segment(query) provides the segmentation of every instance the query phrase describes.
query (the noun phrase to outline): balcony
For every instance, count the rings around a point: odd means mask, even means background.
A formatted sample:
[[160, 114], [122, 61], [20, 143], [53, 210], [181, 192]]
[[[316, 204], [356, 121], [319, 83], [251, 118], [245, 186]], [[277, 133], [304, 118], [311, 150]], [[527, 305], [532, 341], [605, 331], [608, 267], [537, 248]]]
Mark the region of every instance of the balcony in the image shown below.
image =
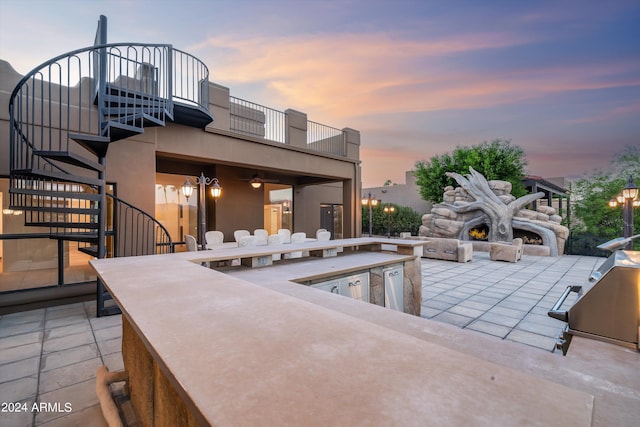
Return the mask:
[[219, 131], [228, 132], [249, 139], [262, 142], [287, 145], [314, 153], [353, 159], [359, 159], [359, 152], [349, 149], [349, 128], [339, 129], [308, 120], [305, 113], [290, 109], [282, 111], [229, 95], [229, 88], [210, 83], [210, 110], [215, 118], [214, 122], [208, 125], [206, 129], [214, 132]]

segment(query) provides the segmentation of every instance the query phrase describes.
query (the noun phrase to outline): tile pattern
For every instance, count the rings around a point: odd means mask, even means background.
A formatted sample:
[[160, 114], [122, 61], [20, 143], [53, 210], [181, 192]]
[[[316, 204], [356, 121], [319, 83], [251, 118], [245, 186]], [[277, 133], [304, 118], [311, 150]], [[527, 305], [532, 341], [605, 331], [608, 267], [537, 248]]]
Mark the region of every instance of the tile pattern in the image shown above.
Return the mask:
[[0, 318], [0, 401], [3, 406], [0, 410], [0, 425], [9, 427], [54, 426], [105, 426], [95, 391], [95, 374], [98, 366], [105, 365], [111, 370], [123, 370], [121, 350], [121, 316], [95, 318], [95, 302], [86, 302], [5, 315]]
[[[422, 300], [422, 317], [446, 323], [550, 351], [554, 350], [556, 341], [565, 326], [564, 322], [548, 317], [547, 313], [554, 305], [567, 286], [585, 282], [589, 276], [605, 259], [601, 258], [578, 256], [544, 257], [524, 256], [519, 263], [508, 263], [489, 260], [489, 253], [475, 252], [472, 262], [463, 264], [427, 259], [422, 260], [423, 291]], [[576, 297], [573, 293], [564, 303], [569, 308], [575, 301]]]

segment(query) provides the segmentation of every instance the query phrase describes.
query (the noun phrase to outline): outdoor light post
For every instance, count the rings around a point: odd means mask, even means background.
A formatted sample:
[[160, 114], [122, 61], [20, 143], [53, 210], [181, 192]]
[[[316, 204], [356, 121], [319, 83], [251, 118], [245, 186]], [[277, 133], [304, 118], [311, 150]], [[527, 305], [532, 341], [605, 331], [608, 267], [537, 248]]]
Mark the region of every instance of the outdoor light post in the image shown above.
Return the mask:
[[378, 204], [378, 200], [377, 199], [373, 199], [371, 194], [369, 191], [368, 196], [369, 197], [362, 198], [361, 202], [363, 206], [368, 206], [369, 220], [369, 237], [373, 236], [372, 235], [372, 207], [377, 205]]
[[387, 237], [390, 238], [391, 236], [390, 232], [391, 220], [391, 213], [395, 211], [395, 207], [391, 205], [388, 205], [384, 207], [384, 212], [387, 213], [388, 220], [387, 229]]
[[[633, 211], [634, 207], [640, 206], [640, 201], [638, 200], [638, 189], [635, 184], [632, 176], [630, 176], [625, 187], [624, 187], [619, 195], [609, 201], [609, 207], [615, 207], [619, 204], [623, 204], [623, 237], [628, 238], [633, 236], [634, 228], [634, 213]], [[632, 250], [633, 248], [633, 241], [629, 241], [625, 249]]]
[[189, 198], [192, 194], [195, 186], [198, 185], [199, 197], [199, 206], [200, 226], [198, 231], [200, 244], [202, 248], [206, 247], [206, 205], [205, 207], [206, 199], [206, 186], [211, 184], [211, 193], [215, 202], [221, 195], [222, 189], [217, 178], [207, 178], [202, 171], [200, 177], [193, 178], [193, 183], [191, 177], [187, 177], [182, 188], [183, 193], [188, 201]]

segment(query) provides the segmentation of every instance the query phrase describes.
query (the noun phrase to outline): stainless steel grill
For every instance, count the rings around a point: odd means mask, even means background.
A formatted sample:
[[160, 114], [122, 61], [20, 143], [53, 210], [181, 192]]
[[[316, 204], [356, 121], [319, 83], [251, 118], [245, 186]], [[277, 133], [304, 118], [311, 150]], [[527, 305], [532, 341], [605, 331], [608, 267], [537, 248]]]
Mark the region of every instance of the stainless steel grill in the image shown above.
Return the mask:
[[[640, 318], [640, 251], [614, 250], [628, 243], [623, 239], [615, 239], [598, 247], [616, 251], [595, 271], [591, 275], [585, 284], [568, 287], [554, 306], [547, 314], [551, 317], [568, 322], [556, 346], [566, 354], [572, 338], [574, 335], [587, 337], [639, 350]], [[568, 296], [574, 292], [578, 294], [578, 298], [572, 307], [565, 311], [560, 309]]]

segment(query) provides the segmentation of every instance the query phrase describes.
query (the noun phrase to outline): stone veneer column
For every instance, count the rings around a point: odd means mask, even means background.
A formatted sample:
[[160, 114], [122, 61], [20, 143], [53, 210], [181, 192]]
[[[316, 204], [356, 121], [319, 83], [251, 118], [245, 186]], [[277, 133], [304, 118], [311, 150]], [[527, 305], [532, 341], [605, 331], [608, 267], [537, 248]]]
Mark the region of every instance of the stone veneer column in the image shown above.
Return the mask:
[[398, 254], [413, 255], [416, 257], [411, 261], [405, 261], [403, 264], [403, 283], [404, 305], [403, 310], [405, 313], [412, 314], [417, 316], [421, 316], [422, 290], [422, 279], [421, 258], [423, 250], [423, 246], [406, 247], [398, 246]]

